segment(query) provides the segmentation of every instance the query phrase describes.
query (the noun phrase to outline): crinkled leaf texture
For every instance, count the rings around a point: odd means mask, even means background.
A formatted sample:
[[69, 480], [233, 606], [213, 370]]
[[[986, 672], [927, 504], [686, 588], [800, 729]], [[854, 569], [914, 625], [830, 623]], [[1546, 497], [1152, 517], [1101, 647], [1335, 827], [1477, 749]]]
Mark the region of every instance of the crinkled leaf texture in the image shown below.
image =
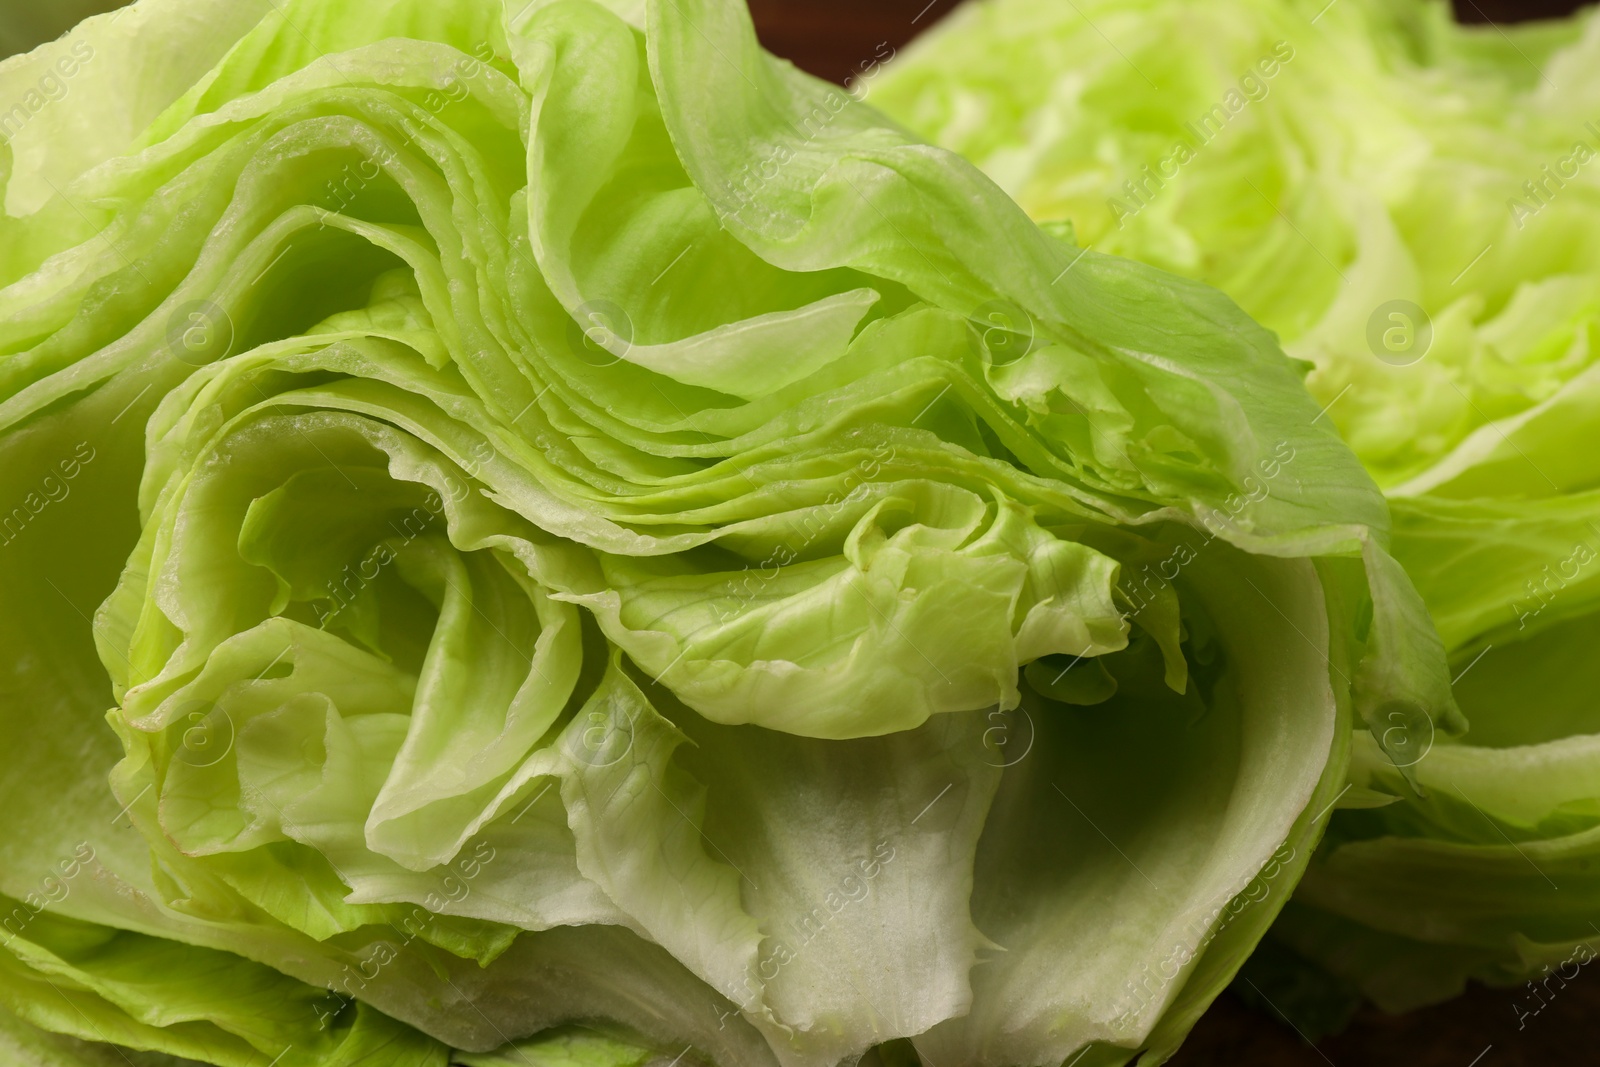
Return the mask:
[[[1048, 237], [978, 171], [762, 52], [735, 0], [665, 0], [619, 10], [592, 2], [147, 0], [0, 69], [0, 86], [21, 91], [70, 55], [84, 79], [0, 147], [0, 500], [15, 502], [0, 550], [3, 644], [0, 888], [15, 898], [0, 992], [20, 1026], [223, 1065], [532, 1063], [828, 1065], [906, 1052], [977, 1065], [1155, 1062], [1169, 1055], [1283, 904], [1343, 783], [1351, 721], [1454, 725], [1444, 665], [1415, 593], [1388, 554], [1384, 501], [1312, 403], [1273, 338], [1215, 290]], [[995, 330], [995, 307], [1026, 331]]]
[[1327, 844], [1276, 931], [1299, 951], [1354, 981], [1376, 1002], [1397, 1010], [1453, 996], [1470, 976], [1503, 983], [1585, 962], [1600, 944], [1594, 869], [1600, 846], [1600, 722], [1594, 654], [1600, 549], [1600, 469], [1595, 458], [1600, 207], [1596, 108], [1600, 100], [1600, 22], [1592, 14], [1515, 28], [1455, 26], [1444, 4], [1154, 0], [1062, 6], [1032, 0], [969, 6], [870, 87], [879, 106], [977, 162], [1039, 219], [1069, 219], [1083, 241], [1219, 285], [1313, 365], [1306, 384], [1393, 502], [1395, 558], [1417, 585], [1450, 658], [1460, 705], [1473, 725], [1466, 744], [1398, 715], [1355, 740], [1352, 787]]

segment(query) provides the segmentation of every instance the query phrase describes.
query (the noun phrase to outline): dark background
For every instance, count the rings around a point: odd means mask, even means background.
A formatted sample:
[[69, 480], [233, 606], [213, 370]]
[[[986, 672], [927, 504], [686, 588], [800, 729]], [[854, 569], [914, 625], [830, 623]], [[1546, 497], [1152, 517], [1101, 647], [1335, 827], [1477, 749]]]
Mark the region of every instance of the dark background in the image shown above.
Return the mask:
[[[1362, 1006], [1344, 1031], [1310, 1045], [1300, 1034], [1307, 1022], [1299, 1017], [1299, 1030], [1259, 997], [1225, 993], [1208, 1012], [1172, 1064], [1176, 1067], [1545, 1067], [1600, 1063], [1600, 978], [1583, 971], [1537, 1015], [1519, 1021], [1513, 1005], [1524, 990], [1471, 987], [1463, 998], [1396, 1018]], [[953, 10], [960, 0], [748, 0], [765, 47], [813, 73], [841, 83], [884, 42], [897, 48]], [[0, 57], [29, 49], [62, 33], [87, 15], [120, 6], [117, 0], [0, 0]], [[1453, 0], [1457, 15], [1464, 22], [1507, 22], [1562, 15], [1579, 6], [1576, 0]]]
[[1564, 989], [1557, 989], [1540, 1014], [1523, 1019], [1520, 1031], [1514, 1003], [1525, 1012], [1536, 1002], [1525, 988], [1493, 989], [1473, 984], [1465, 995], [1441, 1005], [1394, 1017], [1365, 1005], [1343, 1032], [1311, 1045], [1268, 1008], [1248, 1008], [1232, 990], [1223, 994], [1202, 1019], [1169, 1067], [1547, 1067], [1600, 1064], [1600, 979], [1585, 969]]
[[[747, 0], [765, 47], [815, 74], [841, 83], [852, 73], [854, 64], [873, 55], [881, 41], [897, 48], [958, 6], [961, 0], [842, 0]], [[1508, 22], [1563, 15], [1579, 7], [1578, 0], [1453, 0], [1458, 19], [1468, 22]]]

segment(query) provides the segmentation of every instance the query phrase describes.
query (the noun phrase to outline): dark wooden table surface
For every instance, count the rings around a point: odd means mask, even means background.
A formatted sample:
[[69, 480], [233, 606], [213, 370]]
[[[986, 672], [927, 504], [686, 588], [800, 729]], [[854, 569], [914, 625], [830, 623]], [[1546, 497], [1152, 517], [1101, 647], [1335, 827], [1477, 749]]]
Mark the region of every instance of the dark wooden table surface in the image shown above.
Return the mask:
[[[1536, 1016], [1519, 1021], [1513, 1006], [1519, 991], [1474, 987], [1458, 1000], [1395, 1018], [1364, 1007], [1344, 1031], [1312, 1045], [1268, 1009], [1253, 1009], [1229, 992], [1217, 1001], [1173, 1063], [1173, 1067], [1560, 1067], [1600, 1064], [1600, 978], [1586, 969]], [[900, 47], [954, 8], [961, 0], [748, 0], [766, 47], [817, 75], [841, 82], [883, 45]], [[119, 6], [116, 0], [0, 0], [0, 57], [58, 35], [89, 13]], [[1465, 21], [1510, 21], [1562, 14], [1578, 6], [1571, 0], [1455, 0], [1457, 15]]]

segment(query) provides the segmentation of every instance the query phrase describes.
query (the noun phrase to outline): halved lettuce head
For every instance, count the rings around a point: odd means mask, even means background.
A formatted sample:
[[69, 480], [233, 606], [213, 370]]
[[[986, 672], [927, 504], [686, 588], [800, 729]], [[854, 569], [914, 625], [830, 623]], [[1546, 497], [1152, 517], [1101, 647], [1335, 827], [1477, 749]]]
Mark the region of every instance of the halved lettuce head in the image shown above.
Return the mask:
[[1217, 291], [1046, 235], [977, 170], [761, 51], [736, 2], [148, 0], [0, 68], [7, 92], [72, 65], [79, 79], [0, 148], [0, 499], [17, 502], [0, 556], [3, 633], [0, 888], [18, 901], [0, 977], [0, 1004], [40, 1031], [220, 1064], [533, 1064], [951, 1062], [979, 1065], [1158, 1062], [1173, 1050], [1285, 901], [1342, 786], [1353, 721], [1402, 754], [1390, 727], [1458, 729], [1437, 636], [1389, 552], [1383, 498], [1310, 400], [1273, 338]]
[[983, 168], [1036, 219], [1071, 221], [1082, 244], [1216, 284], [1282, 338], [1288, 352], [1314, 365], [1306, 384], [1381, 486], [1421, 477], [1472, 435], [1499, 442], [1489, 425], [1578, 387], [1594, 361], [1592, 334], [1600, 317], [1600, 202], [1596, 198], [1600, 133], [1587, 127], [1600, 100], [1592, 16], [1512, 27], [1459, 27], [1443, 1], [1326, 0], [1095, 0], [1071, 6], [1035, 0], [990, 0], [964, 6], [866, 85], [873, 104]]
[[1312, 364], [1307, 386], [1392, 501], [1395, 556], [1419, 588], [1451, 660], [1456, 697], [1474, 728], [1464, 741], [1418, 731], [1402, 717], [1355, 740], [1348, 804], [1368, 809], [1342, 813], [1277, 932], [1295, 949], [1351, 979], [1380, 1004], [1398, 1010], [1453, 995], [1469, 976], [1504, 983], [1591, 958], [1600, 939], [1593, 871], [1600, 849], [1600, 718], [1593, 653], [1600, 591], [1600, 466], [1595, 462], [1597, 329], [1600, 325], [1600, 128], [1600, 22], [1591, 15], [1512, 28], [1455, 26], [1444, 3], [1148, 0], [1134, 5], [1003, 0], [967, 6], [871, 86], [874, 103], [980, 165], [1038, 219], [1069, 219], [1083, 243], [1215, 283]]

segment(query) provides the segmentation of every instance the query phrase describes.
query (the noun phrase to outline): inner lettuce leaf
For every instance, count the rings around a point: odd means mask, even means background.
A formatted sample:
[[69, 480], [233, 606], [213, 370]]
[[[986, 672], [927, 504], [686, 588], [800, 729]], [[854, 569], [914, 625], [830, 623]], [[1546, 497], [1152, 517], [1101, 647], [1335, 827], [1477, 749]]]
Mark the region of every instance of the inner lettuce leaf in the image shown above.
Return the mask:
[[[1298, 952], [1345, 976], [1381, 1005], [1398, 1011], [1458, 994], [1469, 977], [1505, 984], [1582, 965], [1600, 944], [1593, 870], [1600, 851], [1600, 724], [1594, 657], [1600, 584], [1600, 470], [1595, 459], [1599, 194], [1600, 22], [1593, 15], [1501, 28], [1456, 26], [1445, 3], [1148, 0], [1060, 7], [1035, 0], [997, 0], [967, 6], [870, 85], [873, 103], [980, 165], [1037, 219], [1069, 222], [1082, 242], [1220, 286], [1310, 364], [1306, 385], [1392, 502], [1395, 558], [1418, 587], [1450, 658], [1456, 698], [1474, 727], [1465, 740], [1417, 729], [1402, 717], [1353, 740], [1351, 789], [1322, 850], [1276, 932]], [[1518, 1002], [1519, 1016], [1542, 1006], [1531, 995]]]
[[0, 68], [0, 88], [23, 95], [69, 56], [84, 79], [0, 144], [0, 498], [3, 667], [0, 890], [12, 899], [0, 990], [6, 1025], [43, 1050], [82, 1041], [217, 1064], [837, 1064], [914, 1058], [979, 1065], [1157, 1063], [1168, 1056], [1283, 906], [1343, 788], [1355, 722], [1395, 755], [1411, 732], [1460, 730], [1439, 639], [1390, 548], [1386, 504], [1267, 333], [1216, 290], [1046, 234], [977, 169], [762, 51], [738, 2], [145, 0]]

